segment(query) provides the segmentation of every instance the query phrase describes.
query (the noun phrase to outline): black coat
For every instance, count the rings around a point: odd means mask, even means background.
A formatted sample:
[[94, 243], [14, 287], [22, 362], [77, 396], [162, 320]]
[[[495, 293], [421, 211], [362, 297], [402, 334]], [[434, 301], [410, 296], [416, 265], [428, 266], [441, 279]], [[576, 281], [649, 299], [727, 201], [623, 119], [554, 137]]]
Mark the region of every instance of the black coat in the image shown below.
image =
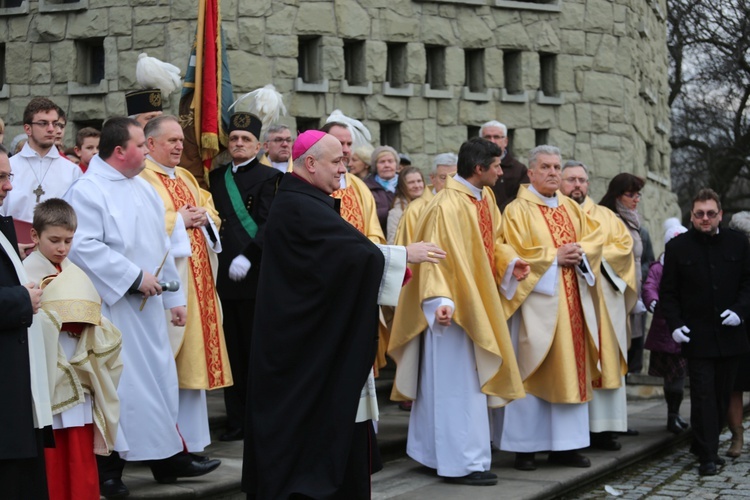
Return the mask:
[[[2, 247], [0, 247], [0, 332], [0, 366], [4, 374], [0, 377], [0, 396], [4, 409], [0, 413], [0, 460], [9, 459], [32, 458], [37, 456], [37, 434], [34, 428], [33, 421], [28, 340], [28, 328], [33, 322], [33, 311], [28, 292], [19, 281], [13, 263]], [[0, 229], [13, 246], [17, 248], [16, 236], [11, 217], [0, 217]]]
[[286, 174], [280, 184], [266, 227], [264, 255], [261, 267], [249, 368], [249, 392], [243, 468], [243, 489], [250, 499], [308, 498], [330, 498], [340, 491], [347, 478], [345, 472], [349, 455], [367, 454], [367, 450], [354, 450], [352, 441], [359, 398], [376, 355], [378, 328], [378, 292], [385, 264], [382, 252], [338, 214], [339, 202], [292, 174]]
[[[234, 178], [246, 207], [258, 227], [258, 232], [252, 239], [243, 228], [230, 200], [224, 179], [226, 170], [231, 168], [231, 163], [220, 167], [209, 173], [210, 189], [214, 203], [221, 219], [220, 236], [222, 251], [219, 255], [219, 268], [217, 278], [217, 290], [222, 300], [237, 300], [255, 298], [260, 266], [264, 226], [280, 179], [283, 174], [276, 169], [260, 164], [256, 158], [247, 165], [239, 168]], [[236, 282], [229, 279], [228, 270], [233, 259], [240, 254], [245, 255], [252, 264], [249, 273], [243, 280]]]
[[750, 318], [750, 245], [746, 236], [734, 230], [721, 228], [717, 235], [709, 236], [692, 228], [688, 232], [674, 238], [666, 246], [664, 268], [660, 289], [660, 306], [669, 326], [670, 332], [684, 325], [690, 329], [690, 342], [681, 344], [683, 356], [709, 358], [734, 356], [747, 352], [750, 348], [744, 325], [733, 327], [722, 325], [721, 313], [728, 309], [734, 312], [745, 322]]
[[503, 174], [492, 188], [495, 195], [497, 204], [500, 210], [503, 211], [506, 205], [515, 199], [518, 191], [521, 184], [529, 183], [527, 171], [527, 167], [519, 161], [509, 151], [501, 162], [501, 166]]

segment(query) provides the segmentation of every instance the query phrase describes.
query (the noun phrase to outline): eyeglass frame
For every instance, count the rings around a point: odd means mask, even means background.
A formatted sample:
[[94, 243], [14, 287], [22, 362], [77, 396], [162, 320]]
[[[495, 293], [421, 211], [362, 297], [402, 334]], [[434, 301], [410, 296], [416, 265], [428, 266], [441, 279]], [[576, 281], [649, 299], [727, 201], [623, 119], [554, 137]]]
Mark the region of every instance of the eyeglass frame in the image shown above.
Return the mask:
[[35, 125], [46, 129], [51, 125], [56, 129], [62, 130], [66, 127], [66, 123], [58, 121], [51, 122], [46, 120], [39, 121], [34, 121], [27, 123], [30, 125]]
[[710, 210], [705, 212], [701, 210], [695, 212], [690, 211], [692, 215], [698, 220], [702, 220], [707, 217], [710, 220], [717, 218], [721, 211], [716, 211]]
[[14, 177], [14, 173], [10, 172], [12, 173], [4, 174], [0, 174], [0, 185], [4, 184], [6, 182], [11, 182], [12, 184]]

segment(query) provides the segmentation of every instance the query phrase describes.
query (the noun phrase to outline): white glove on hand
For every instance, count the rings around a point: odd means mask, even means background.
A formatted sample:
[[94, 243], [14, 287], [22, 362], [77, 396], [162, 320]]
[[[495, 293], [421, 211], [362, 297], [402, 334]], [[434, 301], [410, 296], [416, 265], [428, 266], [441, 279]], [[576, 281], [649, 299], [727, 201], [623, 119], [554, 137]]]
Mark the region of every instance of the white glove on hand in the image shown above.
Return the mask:
[[648, 312], [654, 313], [655, 309], [656, 306], [658, 302], [657, 300], [653, 300], [649, 305], [648, 310], [650, 311]]
[[639, 299], [636, 303], [631, 312], [633, 314], [642, 314], [646, 312], [647, 310], [643, 302]]
[[728, 309], [727, 308], [719, 317], [724, 318], [722, 325], [731, 326], [736, 326], [740, 325], [741, 321], [738, 315], [734, 312]]
[[690, 329], [686, 326], [682, 326], [672, 332], [672, 336], [673, 340], [677, 343], [690, 343], [690, 338], [686, 334], [690, 333]]
[[234, 281], [240, 281], [245, 278], [251, 267], [251, 263], [245, 256], [240, 254], [232, 260], [228, 272], [230, 279]]

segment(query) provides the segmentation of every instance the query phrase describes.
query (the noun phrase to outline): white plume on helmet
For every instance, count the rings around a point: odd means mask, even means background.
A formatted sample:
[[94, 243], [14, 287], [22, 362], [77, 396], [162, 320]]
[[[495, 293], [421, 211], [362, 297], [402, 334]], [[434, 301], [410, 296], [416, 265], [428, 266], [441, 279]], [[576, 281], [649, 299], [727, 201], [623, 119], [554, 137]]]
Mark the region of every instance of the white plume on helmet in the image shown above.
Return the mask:
[[229, 108], [229, 112], [234, 108], [234, 112], [247, 112], [256, 116], [262, 121], [264, 130], [270, 125], [278, 121], [279, 117], [286, 114], [287, 110], [283, 102], [283, 97], [272, 84], [268, 84], [263, 87], [247, 93], [239, 97]]
[[179, 68], [169, 63], [164, 62], [154, 57], [150, 57], [145, 53], [139, 54], [136, 66], [136, 80], [143, 89], [156, 88], [161, 90], [163, 97], [167, 96], [182, 86], [182, 82]]
[[371, 146], [372, 137], [370, 132], [362, 122], [356, 119], [348, 117], [340, 110], [336, 108], [326, 120], [326, 123], [335, 122], [346, 124], [352, 136], [352, 149], [356, 149], [363, 146]]

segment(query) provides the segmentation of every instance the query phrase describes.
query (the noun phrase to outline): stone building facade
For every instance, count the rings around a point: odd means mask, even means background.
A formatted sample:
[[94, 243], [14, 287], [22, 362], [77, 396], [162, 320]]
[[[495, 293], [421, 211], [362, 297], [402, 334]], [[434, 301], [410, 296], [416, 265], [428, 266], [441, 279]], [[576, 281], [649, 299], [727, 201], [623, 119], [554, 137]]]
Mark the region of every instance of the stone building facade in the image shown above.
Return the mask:
[[[293, 128], [318, 127], [335, 108], [363, 121], [371, 130], [374, 142], [385, 142], [406, 153], [426, 171], [433, 154], [456, 150], [485, 121], [496, 119], [508, 125], [514, 153], [521, 159], [539, 142], [560, 146], [565, 159], [575, 158], [592, 167], [591, 195], [598, 201], [612, 176], [625, 170], [648, 179], [640, 210], [650, 226], [657, 252], [661, 249], [661, 221], [679, 212], [669, 187], [669, 112], [667, 100], [666, 0], [221, 0], [221, 15], [234, 90], [238, 95], [272, 82], [284, 96], [290, 114], [283, 120]], [[6, 138], [19, 132], [23, 108], [31, 96], [49, 96], [69, 112], [68, 144], [78, 128], [125, 112], [124, 93], [135, 88], [135, 63], [140, 51], [185, 68], [196, 28], [197, 0], [0, 0], [0, 56], [5, 57], [0, 94], [0, 114], [8, 124]], [[178, 94], [172, 95], [169, 105], [176, 113]]]

